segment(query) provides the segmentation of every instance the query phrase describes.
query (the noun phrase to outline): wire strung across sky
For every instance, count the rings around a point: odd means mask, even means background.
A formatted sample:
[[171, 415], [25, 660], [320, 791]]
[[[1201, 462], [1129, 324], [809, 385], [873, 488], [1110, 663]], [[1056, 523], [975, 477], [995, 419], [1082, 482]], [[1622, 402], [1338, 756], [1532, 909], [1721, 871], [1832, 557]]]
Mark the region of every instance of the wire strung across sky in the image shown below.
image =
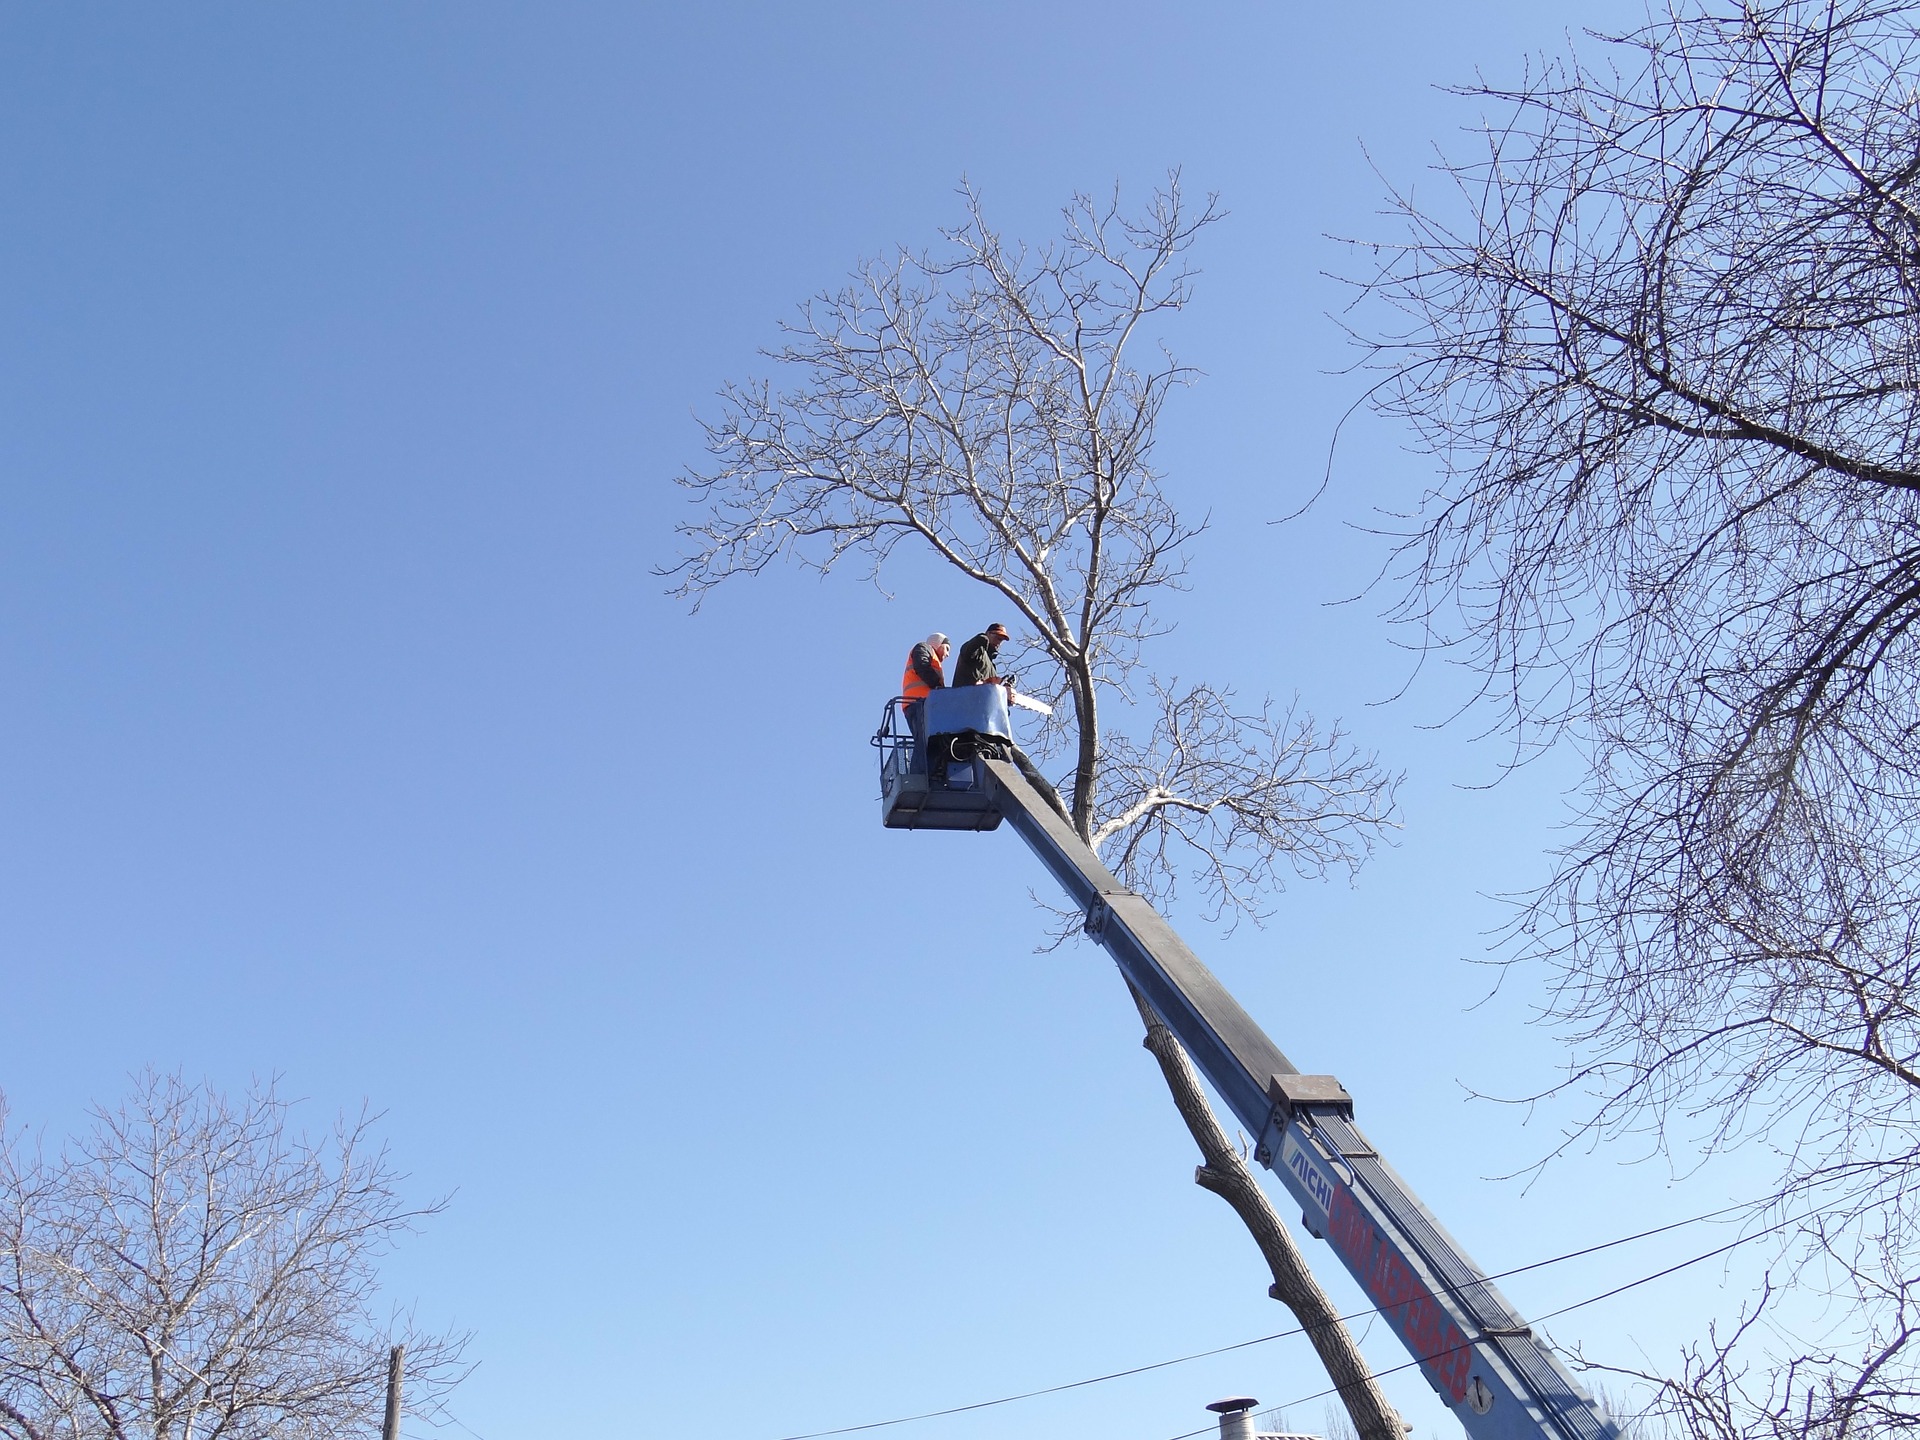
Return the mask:
[[[1814, 1210], [1779, 1222], [1762, 1230], [1735, 1239], [1727, 1244], [1597, 1294], [1561, 1307], [1538, 1317], [1533, 1323], [1537, 1324], [1594, 1304], [1694, 1265], [1727, 1253], [1738, 1247], [1813, 1217], [1821, 1212]], [[1319, 1399], [1331, 1397], [1338, 1393], [1338, 1386], [1329, 1388], [1290, 1400], [1274, 1408], [1284, 1410]], [[1403, 1372], [1425, 1362], [1416, 1359], [1373, 1372], [1375, 1378]], [[1193, 1440], [1196, 1436], [1212, 1433], [1215, 1427], [1209, 1426], [1172, 1437], [1166, 1440]], [[1464, 1347], [1455, 1346], [1438, 1352], [1432, 1357], [1436, 1359]], [[1694, 1222], [1683, 1221], [1663, 1228], [1669, 1229]], [[1554, 1261], [1544, 1261], [1537, 1264], [1550, 1264]], [[1536, 1265], [1523, 1268], [1533, 1269]], [[793, 1440], [803, 1440], [802, 1436]], [[1580, 1254], [1591, 1252], [1574, 1252]]]
[[[1095, 1385], [1248, 1348], [1304, 1333], [1303, 1328], [1297, 1326], [1248, 1340], [1099, 1375], [991, 1399], [872, 1422], [780, 1437], [784, 1440], [820, 1440], [991, 1408]], [[1495, 1281], [1558, 1264], [1755, 1207], [1748, 1202], [1725, 1207], [1486, 1276], [1486, 1280]], [[1736, 1239], [1724, 1246], [1539, 1317], [1543, 1321], [1586, 1306], [1723, 1253], [1807, 1218], [1800, 1216]], [[1397, 1373], [1421, 1362], [1411, 1361], [1375, 1372], [1376, 1376]], [[1286, 1403], [1291, 1406], [1338, 1393], [1330, 1389]], [[1340, 1317], [1343, 1322], [1372, 1316], [1372, 1308]], [[1212, 1429], [1207, 1427], [1169, 1440], [1189, 1440]]]
[[[427, 1423], [439, 1430], [450, 1424], [463, 1431], [474, 1440], [486, 1439], [452, 1413], [443, 1402], [423, 1417]], [[406, 1436], [403, 1430], [403, 1440], [424, 1440], [424, 1437], [416, 1437]]]

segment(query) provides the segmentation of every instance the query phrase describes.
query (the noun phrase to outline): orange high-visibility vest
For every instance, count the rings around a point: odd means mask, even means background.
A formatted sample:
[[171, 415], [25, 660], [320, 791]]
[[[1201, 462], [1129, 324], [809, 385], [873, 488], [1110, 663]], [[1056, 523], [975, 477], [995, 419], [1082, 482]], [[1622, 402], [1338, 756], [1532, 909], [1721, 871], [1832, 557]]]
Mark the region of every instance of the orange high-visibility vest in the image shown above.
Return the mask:
[[[932, 687], [918, 674], [913, 662], [913, 651], [910, 650], [904, 670], [900, 693], [903, 699], [909, 703], [926, 698]], [[936, 657], [932, 662], [937, 669], [939, 664]]]

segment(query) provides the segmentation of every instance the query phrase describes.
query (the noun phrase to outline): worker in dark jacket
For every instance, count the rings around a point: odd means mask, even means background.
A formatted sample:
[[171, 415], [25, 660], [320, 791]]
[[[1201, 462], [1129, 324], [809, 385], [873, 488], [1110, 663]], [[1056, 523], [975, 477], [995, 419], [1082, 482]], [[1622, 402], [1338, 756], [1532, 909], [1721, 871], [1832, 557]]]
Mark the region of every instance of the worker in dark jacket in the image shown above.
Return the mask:
[[[998, 649], [1008, 638], [1007, 627], [996, 622], [963, 644], [957, 661], [953, 683], [957, 686], [992, 683], [1004, 684], [1012, 696], [1013, 677], [998, 675], [995, 660]], [[1010, 738], [1002, 742], [1007, 755], [1030, 784], [1065, 822], [1072, 825], [1071, 818], [1054, 787], [1047, 781], [1030, 759]]]
[[900, 692], [905, 715], [915, 739], [913, 765], [918, 770], [925, 740], [924, 725], [925, 700], [933, 689], [947, 687], [942, 666], [950, 650], [949, 638], [941, 632], [934, 632], [910, 650], [903, 673]]
[[1011, 679], [1000, 677], [995, 666], [995, 655], [1009, 635], [1005, 626], [996, 622], [963, 644], [957, 661], [953, 684], [959, 686], [996, 682], [1003, 682], [1011, 686]]

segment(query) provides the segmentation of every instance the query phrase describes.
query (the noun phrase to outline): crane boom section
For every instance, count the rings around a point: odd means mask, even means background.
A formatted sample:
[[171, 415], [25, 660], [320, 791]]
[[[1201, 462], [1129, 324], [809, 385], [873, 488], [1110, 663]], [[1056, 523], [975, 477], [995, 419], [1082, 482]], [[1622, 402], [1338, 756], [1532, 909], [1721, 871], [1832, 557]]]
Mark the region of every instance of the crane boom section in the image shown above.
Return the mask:
[[1260, 1137], [1255, 1158], [1274, 1172], [1299, 1204], [1308, 1231], [1327, 1241], [1416, 1361], [1422, 1373], [1475, 1440], [1617, 1440], [1619, 1431], [1352, 1123], [1352, 1100], [1333, 1077], [1302, 1074], [1146, 900], [1122, 884], [1006, 761], [984, 763], [1004, 816], [1086, 915], [1086, 932], [1107, 950], [1247, 1131]]

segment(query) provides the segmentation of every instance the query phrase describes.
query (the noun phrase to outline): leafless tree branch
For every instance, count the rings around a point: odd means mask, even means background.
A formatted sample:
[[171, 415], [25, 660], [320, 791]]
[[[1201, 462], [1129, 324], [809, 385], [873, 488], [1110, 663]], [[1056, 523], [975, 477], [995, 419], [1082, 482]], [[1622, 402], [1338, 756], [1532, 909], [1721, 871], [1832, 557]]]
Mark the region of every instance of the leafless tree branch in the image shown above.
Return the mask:
[[377, 1316], [375, 1262], [392, 1242], [440, 1206], [406, 1207], [383, 1150], [372, 1142], [370, 1115], [341, 1123], [324, 1143], [291, 1132], [287, 1105], [267, 1086], [236, 1104], [170, 1076], [147, 1073], [124, 1108], [95, 1111], [93, 1130], [54, 1158], [29, 1150], [18, 1129], [0, 1133], [0, 1432], [22, 1440], [283, 1440], [334, 1440], [374, 1426], [384, 1388], [387, 1346], [397, 1340], [407, 1344], [409, 1398], [429, 1406], [460, 1378], [463, 1337], [418, 1333], [403, 1317]]
[[[1913, 1207], [1920, 1114], [1920, 886], [1920, 242], [1920, 13], [1909, 0], [1678, 0], [1631, 34], [1593, 38], [1586, 54], [1544, 59], [1517, 86], [1466, 91], [1490, 113], [1477, 157], [1441, 163], [1445, 199], [1397, 198], [1405, 239], [1368, 247], [1364, 297], [1391, 308], [1363, 340], [1384, 375], [1380, 404], [1415, 427], [1443, 477], [1401, 533], [1406, 622], [1476, 665], [1520, 752], [1565, 734], [1590, 758], [1589, 799], [1555, 881], [1532, 898], [1515, 937], [1553, 976], [1551, 1015], [1573, 1045], [1568, 1087], [1597, 1094], [1588, 1135], [1644, 1134], [1671, 1153], [1764, 1142], [1781, 1154], [1779, 1197], [1820, 1195], [1825, 1219], [1801, 1241], [1832, 1261], [1833, 1220], [1903, 1238], [1879, 1257], [1894, 1278], [1920, 1275]], [[1822, 1436], [1912, 1429], [1893, 1409], [1846, 1401], [1843, 1371], [1907, 1394], [1914, 1370], [1904, 1339], [1909, 1292], [1856, 1279], [1876, 1317], [1847, 1352], [1774, 1356], [1756, 1393], [1715, 1348], [1688, 1375], [1701, 1433], [1761, 1434], [1789, 1409]]]

